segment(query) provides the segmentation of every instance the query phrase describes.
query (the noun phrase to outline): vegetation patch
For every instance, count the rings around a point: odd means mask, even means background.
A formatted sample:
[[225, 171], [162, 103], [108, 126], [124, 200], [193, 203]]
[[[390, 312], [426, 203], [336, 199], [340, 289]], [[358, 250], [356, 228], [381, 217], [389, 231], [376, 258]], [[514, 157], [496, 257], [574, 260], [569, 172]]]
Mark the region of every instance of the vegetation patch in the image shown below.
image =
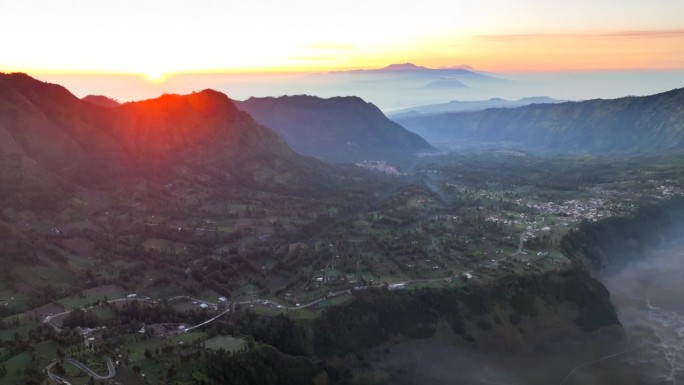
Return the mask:
[[204, 341], [204, 346], [208, 349], [213, 350], [217, 350], [221, 349], [227, 352], [238, 352], [247, 347], [247, 341], [243, 338], [239, 338], [228, 336], [217, 336]]

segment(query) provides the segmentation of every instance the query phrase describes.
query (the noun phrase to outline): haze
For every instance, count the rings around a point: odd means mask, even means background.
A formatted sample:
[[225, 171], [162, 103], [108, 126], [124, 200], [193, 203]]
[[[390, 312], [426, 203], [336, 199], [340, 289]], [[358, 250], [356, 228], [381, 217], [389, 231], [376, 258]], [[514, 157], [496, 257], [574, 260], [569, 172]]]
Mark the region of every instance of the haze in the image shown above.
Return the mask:
[[408, 107], [459, 100], [480, 100], [494, 98], [518, 99], [529, 96], [545, 96], [567, 100], [579, 100], [599, 98], [613, 98], [629, 95], [646, 95], [669, 90], [684, 85], [684, 70], [642, 70], [638, 71], [597, 71], [506, 73], [493, 73], [487, 74], [506, 81], [459, 88], [426, 88], [427, 80], [417, 81], [398, 77], [390, 79], [379, 79], [368, 76], [364, 78], [342, 74], [319, 73], [261, 74], [193, 74], [168, 76], [163, 82], [151, 82], [143, 77], [132, 75], [54, 75], [42, 74], [35, 77], [45, 81], [67, 85], [78, 96], [103, 93], [122, 102], [151, 98], [164, 93], [187, 93], [208, 88], [216, 89], [235, 99], [241, 100], [254, 96], [258, 97], [303, 94], [325, 97], [354, 95], [373, 103], [386, 112]]
[[[214, 87], [236, 98], [303, 93], [325, 96], [352, 94], [362, 96], [386, 110], [456, 99], [467, 100], [495, 97], [549, 96], [566, 99], [643, 95], [667, 90], [684, 83], [684, 21], [684, 3], [675, 0], [641, 1], [577, 1], [569, 2], [530, 0], [514, 2], [502, 0], [483, 2], [461, 1], [353, 1], [338, 5], [313, 1], [205, 2], [198, 8], [179, 2], [97, 2], [73, 0], [59, 3], [33, 0], [0, 3], [0, 14], [9, 15], [0, 27], [0, 34], [12, 37], [4, 40], [0, 71], [19, 71], [65, 85], [79, 96], [97, 92], [125, 101], [156, 97], [162, 92], [180, 93]], [[375, 90], [371, 85], [307, 74], [358, 68], [377, 68], [406, 61], [433, 68], [465, 64], [516, 83], [494, 88], [444, 91], [428, 95], [396, 96], [396, 90], [416, 91], [401, 84], [386, 85]]]
[[175, 385], [274, 384], [283, 385], [490, 384], [529, 385], [678, 384], [684, 377], [684, 263], [684, 0], [556, 0], [200, 1], [9, 0], [0, 2], [0, 261], [0, 385], [77, 384]]

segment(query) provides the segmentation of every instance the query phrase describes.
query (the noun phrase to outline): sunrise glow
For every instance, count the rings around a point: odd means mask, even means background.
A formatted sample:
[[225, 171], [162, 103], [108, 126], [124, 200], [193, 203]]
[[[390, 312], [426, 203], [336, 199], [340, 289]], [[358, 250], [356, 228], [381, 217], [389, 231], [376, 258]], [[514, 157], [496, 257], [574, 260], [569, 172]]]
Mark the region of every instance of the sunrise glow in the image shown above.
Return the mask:
[[147, 70], [143, 75], [148, 82], [157, 83], [162, 82], [166, 79], [167, 74], [162, 71], [156, 70]]
[[1, 35], [13, 37], [5, 40], [0, 65], [1, 71], [25, 71], [33, 73], [100, 73], [143, 74], [148, 81], [159, 82], [168, 74], [218, 72], [300, 72], [379, 67], [390, 63], [410, 61], [433, 67], [467, 64], [486, 71], [587, 70], [593, 69], [684, 68], [684, 20], [684, 3], [675, 0], [607, 2], [580, 1], [564, 2], [529, 0], [515, 2], [499, 0], [485, 2], [432, 0], [423, 2], [397, 1], [350, 1], [338, 6], [311, 0], [284, 2], [271, 0], [255, 2], [206, 2], [203, 6], [190, 9], [179, 2], [143, 2], [125, 1], [113, 3], [73, 0], [58, 2], [30, 1], [0, 3], [0, 13], [8, 16], [0, 27]]

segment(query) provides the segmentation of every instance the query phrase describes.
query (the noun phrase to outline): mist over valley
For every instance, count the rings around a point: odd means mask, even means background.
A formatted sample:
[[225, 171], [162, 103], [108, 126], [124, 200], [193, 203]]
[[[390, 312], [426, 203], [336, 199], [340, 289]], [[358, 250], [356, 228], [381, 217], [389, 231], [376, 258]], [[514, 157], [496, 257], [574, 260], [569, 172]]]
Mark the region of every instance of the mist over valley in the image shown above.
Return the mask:
[[0, 3], [2, 47], [0, 73], [0, 385], [675, 385], [684, 381], [684, 107], [684, 2], [673, 0], [642, 2], [458, 0], [320, 2], [313, 0], [234, 2], [211, 0], [192, 3], [176, 1], [114, 2], [26, 0]]

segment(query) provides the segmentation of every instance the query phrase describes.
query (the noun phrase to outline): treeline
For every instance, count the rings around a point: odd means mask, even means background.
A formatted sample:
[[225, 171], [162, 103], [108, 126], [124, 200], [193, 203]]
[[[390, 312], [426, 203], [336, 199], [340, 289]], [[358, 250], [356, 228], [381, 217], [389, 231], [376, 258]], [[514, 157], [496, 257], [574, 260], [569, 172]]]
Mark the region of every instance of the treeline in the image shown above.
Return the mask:
[[[314, 353], [322, 357], [331, 357], [360, 351], [387, 341], [391, 335], [401, 335], [416, 338], [430, 337], [434, 335], [436, 322], [442, 318], [448, 322], [454, 333], [462, 336], [469, 341], [474, 341], [473, 337], [467, 334], [466, 324], [470, 323], [484, 330], [507, 322], [517, 324], [522, 316], [534, 317], [538, 313], [537, 297], [546, 303], [560, 303], [569, 302], [577, 305], [579, 313], [573, 322], [585, 331], [591, 331], [607, 326], [620, 324], [609, 299], [609, 293], [601, 283], [579, 268], [568, 271], [538, 277], [509, 276], [490, 286], [460, 289], [426, 289], [414, 291], [386, 291], [378, 290], [358, 294], [358, 298], [350, 304], [330, 308], [312, 323]], [[508, 321], [499, 318], [495, 309], [504, 309], [509, 315]]]
[[275, 347], [280, 351], [287, 354], [304, 356], [312, 354], [309, 344], [309, 327], [308, 323], [294, 321], [288, 317], [282, 314], [274, 317], [261, 317], [250, 311], [245, 311], [247, 312], [235, 314], [233, 318], [234, 322], [234, 332], [245, 335], [251, 336], [257, 340]]
[[325, 360], [337, 356], [358, 353], [388, 341], [391, 336], [405, 336], [411, 338], [427, 338], [433, 336], [439, 321], [446, 320], [454, 333], [463, 337], [465, 341], [476, 342], [468, 330], [484, 330], [495, 329], [505, 324], [518, 325], [523, 317], [536, 317], [539, 313], [541, 304], [571, 303], [576, 305], [578, 312], [574, 320], [567, 320], [586, 331], [593, 331], [605, 326], [619, 325], [618, 318], [609, 300], [609, 293], [601, 283], [593, 278], [579, 267], [570, 270], [539, 276], [509, 276], [489, 286], [469, 286], [459, 289], [424, 289], [413, 291], [389, 291], [385, 289], [376, 289], [358, 293], [356, 299], [350, 303], [326, 309], [319, 318], [308, 321], [293, 321], [286, 316], [266, 317], [249, 312], [233, 314], [228, 321], [216, 324], [213, 329], [220, 334], [238, 334], [252, 336], [257, 341], [273, 346], [283, 353]]
[[63, 328], [88, 327], [93, 328], [95, 327], [106, 326], [111, 328], [122, 327], [126, 330], [138, 330], [141, 325], [149, 324], [168, 323], [198, 323], [212, 317], [205, 309], [192, 309], [182, 313], [176, 311], [170, 304], [166, 303], [151, 305], [144, 302], [136, 301], [131, 301], [120, 305], [109, 303], [103, 303], [99, 306], [106, 306], [114, 313], [114, 317], [106, 319], [102, 319], [92, 312], [79, 309], [75, 309], [66, 316], [62, 322]]
[[198, 385], [221, 385], [225, 384], [238, 385], [302, 385], [311, 384], [316, 376], [320, 375], [325, 376], [320, 368], [309, 359], [305, 357], [295, 357], [283, 354], [268, 346], [262, 346], [241, 354], [232, 354], [223, 350], [206, 352], [204, 363], [207, 379], [199, 379], [194, 382]]

